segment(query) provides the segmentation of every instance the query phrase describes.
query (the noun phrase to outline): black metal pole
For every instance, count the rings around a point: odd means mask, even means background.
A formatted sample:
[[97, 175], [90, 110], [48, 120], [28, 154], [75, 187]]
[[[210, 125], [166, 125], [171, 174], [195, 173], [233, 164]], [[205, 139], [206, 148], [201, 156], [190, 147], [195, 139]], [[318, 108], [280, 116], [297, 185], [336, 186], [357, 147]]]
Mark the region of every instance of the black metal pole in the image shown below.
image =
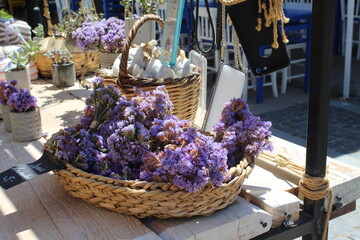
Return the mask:
[[[307, 149], [306, 160], [306, 173], [313, 177], [324, 177], [326, 173], [327, 139], [328, 137], [328, 125], [331, 85], [333, 58], [333, 35], [335, 15], [335, 0], [313, 0], [312, 17], [311, 61], [310, 74], [310, 85], [308, 111]], [[304, 203], [304, 212], [315, 218], [316, 223], [312, 234], [304, 237], [303, 239], [321, 239], [322, 230], [324, 226], [323, 216], [324, 218], [323, 208], [324, 200], [313, 201], [305, 198]]]

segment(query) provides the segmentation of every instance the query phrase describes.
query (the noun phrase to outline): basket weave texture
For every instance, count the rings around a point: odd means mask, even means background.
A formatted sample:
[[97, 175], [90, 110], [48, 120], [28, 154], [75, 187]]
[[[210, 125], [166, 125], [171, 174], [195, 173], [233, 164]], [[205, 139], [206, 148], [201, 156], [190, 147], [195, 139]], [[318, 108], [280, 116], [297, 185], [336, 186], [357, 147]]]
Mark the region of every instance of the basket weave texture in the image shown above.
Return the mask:
[[134, 39], [135, 38], [139, 28], [145, 23], [149, 21], [156, 21], [162, 28], [164, 24], [159, 16], [150, 14], [144, 16], [138, 20], [130, 31], [125, 42], [120, 65], [119, 77], [115, 77], [103, 76], [105, 84], [111, 84], [116, 85], [121, 91], [122, 95], [125, 95], [129, 99], [134, 96], [134, 91], [133, 87], [136, 87], [144, 91], [152, 91], [158, 86], [164, 85], [174, 106], [173, 113], [175, 115], [180, 119], [184, 119], [193, 121], [195, 117], [198, 105], [200, 90], [201, 77], [199, 73], [194, 73], [188, 76], [179, 78], [158, 79], [140, 78], [135, 77], [128, 73], [127, 68], [128, 56], [131, 44]]
[[189, 217], [202, 215], [203, 216], [210, 215], [216, 211], [224, 208], [234, 202], [241, 190], [241, 187], [244, 181], [250, 174], [254, 166], [254, 161], [248, 161], [244, 159], [235, 167], [229, 170], [234, 174], [232, 180], [217, 187], [210, 186], [191, 194], [170, 183], [137, 181], [131, 180], [118, 180], [85, 172], [76, 168], [69, 164], [66, 164], [66, 169], [55, 172], [65, 191], [73, 197], [82, 199], [84, 201], [95, 206], [122, 213], [128, 215], [133, 215], [142, 218], [152, 216], [160, 218]]
[[[86, 53], [79, 53], [75, 52], [71, 53], [73, 56], [72, 60], [75, 64], [76, 75], [80, 76], [82, 72], [82, 68], [85, 64], [86, 63], [88, 68], [87, 71], [88, 73], [95, 72], [98, 70], [100, 62], [100, 57], [98, 52], [92, 51], [93, 52], [88, 52], [86, 57]], [[35, 63], [41, 76], [47, 78], [52, 78], [52, 63], [51, 59], [45, 56], [44, 55], [45, 52], [40, 52], [38, 57], [35, 59]]]

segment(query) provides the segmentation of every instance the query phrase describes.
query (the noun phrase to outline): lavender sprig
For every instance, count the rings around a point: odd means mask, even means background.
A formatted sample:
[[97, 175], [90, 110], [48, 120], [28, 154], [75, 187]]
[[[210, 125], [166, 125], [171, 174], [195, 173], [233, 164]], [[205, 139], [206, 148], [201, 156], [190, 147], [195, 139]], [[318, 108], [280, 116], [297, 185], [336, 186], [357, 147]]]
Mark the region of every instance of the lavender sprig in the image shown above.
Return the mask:
[[214, 125], [214, 131], [221, 139], [222, 144], [228, 151], [228, 166], [236, 166], [244, 157], [250, 159], [257, 156], [261, 151], [274, 149], [270, 141], [271, 133], [269, 130], [271, 126], [271, 122], [264, 122], [258, 117], [252, 115], [247, 104], [241, 99], [237, 99], [233, 98], [230, 102], [226, 103], [219, 121]]
[[31, 94], [29, 90], [22, 88], [20, 88], [18, 92], [13, 92], [9, 97], [7, 104], [13, 112], [26, 112], [34, 110], [37, 106], [37, 99], [33, 96]]

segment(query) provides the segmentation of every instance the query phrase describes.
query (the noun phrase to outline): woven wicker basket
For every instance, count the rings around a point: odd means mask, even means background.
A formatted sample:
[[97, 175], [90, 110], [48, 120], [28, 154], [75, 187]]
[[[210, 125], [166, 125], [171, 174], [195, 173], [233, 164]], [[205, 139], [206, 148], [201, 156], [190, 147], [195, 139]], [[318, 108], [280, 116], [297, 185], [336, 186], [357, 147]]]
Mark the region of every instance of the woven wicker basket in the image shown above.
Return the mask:
[[[75, 64], [76, 75], [78, 76], [81, 75], [82, 71], [82, 67], [86, 64], [87, 64], [87, 73], [93, 73], [97, 71], [99, 67], [100, 61], [99, 53], [94, 51], [90, 52], [86, 53], [88, 54], [82, 53], [72, 53], [73, 57], [71, 61], [73, 61]], [[46, 52], [40, 52], [39, 56], [36, 58], [35, 63], [41, 76], [47, 78], [52, 78], [52, 66], [51, 68], [52, 63], [51, 59], [43, 55]]]
[[127, 72], [127, 68], [128, 56], [131, 44], [135, 37], [139, 28], [145, 23], [149, 21], [156, 21], [162, 28], [164, 24], [160, 17], [156, 15], [145, 15], [136, 22], [129, 34], [124, 45], [120, 66], [119, 77], [101, 76], [105, 79], [105, 84], [116, 84], [121, 91], [121, 93], [129, 99], [134, 96], [134, 87], [140, 88], [144, 91], [153, 91], [157, 86], [164, 85], [174, 106], [173, 114], [182, 119], [193, 121], [195, 117], [199, 99], [201, 77], [199, 73], [194, 73], [188, 76], [180, 78], [159, 79], [139, 78], [133, 76]]
[[195, 193], [190, 193], [180, 189], [173, 184], [160, 182], [151, 182], [128, 180], [118, 180], [88, 173], [66, 164], [66, 169], [55, 172], [64, 189], [69, 195], [82, 200], [97, 207], [101, 207], [128, 215], [133, 215], [142, 218], [152, 216], [160, 218], [189, 217], [202, 215], [203, 216], [210, 215], [216, 211], [224, 208], [233, 203], [240, 192], [242, 184], [251, 172], [254, 166], [254, 162], [243, 159], [238, 166], [230, 169], [232, 173], [233, 177], [231, 181], [218, 187], [207, 187]]

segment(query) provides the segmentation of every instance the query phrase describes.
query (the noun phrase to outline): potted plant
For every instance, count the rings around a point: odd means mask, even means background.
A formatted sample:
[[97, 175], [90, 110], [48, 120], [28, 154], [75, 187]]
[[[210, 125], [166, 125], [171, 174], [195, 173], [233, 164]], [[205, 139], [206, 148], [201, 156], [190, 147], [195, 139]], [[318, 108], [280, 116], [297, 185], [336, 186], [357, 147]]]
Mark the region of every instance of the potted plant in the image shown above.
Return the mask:
[[12, 80], [10, 83], [10, 85], [6, 80], [1, 82], [0, 83], [0, 110], [1, 110], [4, 123], [4, 124], [6, 131], [11, 132], [11, 124], [9, 114], [9, 108], [7, 104], [8, 102], [8, 100], [11, 94], [18, 91], [18, 89], [14, 86], [18, 83], [17, 82], [16, 80]]
[[[164, 3], [164, 0], [153, 0], [149, 1], [143, 0], [138, 0], [134, 1], [130, 0], [123, 0], [119, 3], [124, 7], [125, 14], [125, 18], [126, 34], [128, 34], [139, 17], [145, 14], [156, 14], [156, 10], [158, 5]], [[146, 22], [144, 26], [139, 29], [137, 34], [133, 42], [135, 44], [141, 44], [153, 39], [155, 35], [155, 27], [154, 22]], [[137, 10], [140, 12], [136, 12], [136, 15], [133, 14], [133, 6], [136, 1], [138, 6]]]
[[94, 50], [100, 52], [100, 63], [102, 68], [111, 67], [116, 58], [122, 50], [125, 38], [125, 23], [124, 21], [114, 17], [93, 22], [92, 19], [88, 19], [83, 23], [81, 27], [73, 31], [72, 35], [76, 40], [76, 45], [84, 51]]
[[48, 57], [52, 60], [52, 68], [53, 84], [58, 87], [67, 87], [72, 86], [75, 84], [76, 78], [75, 66], [74, 62], [71, 61], [72, 56], [69, 51], [65, 50], [61, 50], [51, 49], [53, 50], [48, 50], [44, 55]]
[[9, 56], [9, 57], [12, 61], [13, 65], [15, 65], [15, 67], [11, 68], [6, 71], [5, 72], [6, 79], [9, 81], [13, 80], [17, 80], [18, 82], [17, 88], [24, 88], [30, 90], [31, 86], [30, 74], [28, 64], [29, 62], [25, 52], [21, 50], [19, 51], [15, 51], [13, 52], [13, 56]]
[[8, 69], [5, 73], [6, 79], [9, 81], [16, 79], [18, 83], [17, 86], [19, 88], [25, 88], [30, 90], [31, 86], [31, 80], [30, 75], [29, 64], [33, 62], [38, 53], [40, 49], [40, 45], [30, 39], [28, 42], [22, 43], [22, 49], [18, 51], [13, 51], [13, 56], [9, 56], [12, 62], [15, 67]]
[[31, 141], [35, 140], [40, 138], [42, 134], [42, 129], [40, 111], [39, 107], [37, 105], [37, 99], [31, 95], [29, 90], [20, 87], [19, 91], [10, 94], [7, 104], [10, 109], [9, 115], [10, 117], [12, 133], [12, 137], [14, 141], [24, 142]]
[[37, 43], [41, 41], [43, 38], [44, 40], [44, 29], [43, 25], [39, 23], [37, 27], [36, 27], [31, 31], [33, 32], [35, 36], [33, 37], [33, 41], [37, 42]]

